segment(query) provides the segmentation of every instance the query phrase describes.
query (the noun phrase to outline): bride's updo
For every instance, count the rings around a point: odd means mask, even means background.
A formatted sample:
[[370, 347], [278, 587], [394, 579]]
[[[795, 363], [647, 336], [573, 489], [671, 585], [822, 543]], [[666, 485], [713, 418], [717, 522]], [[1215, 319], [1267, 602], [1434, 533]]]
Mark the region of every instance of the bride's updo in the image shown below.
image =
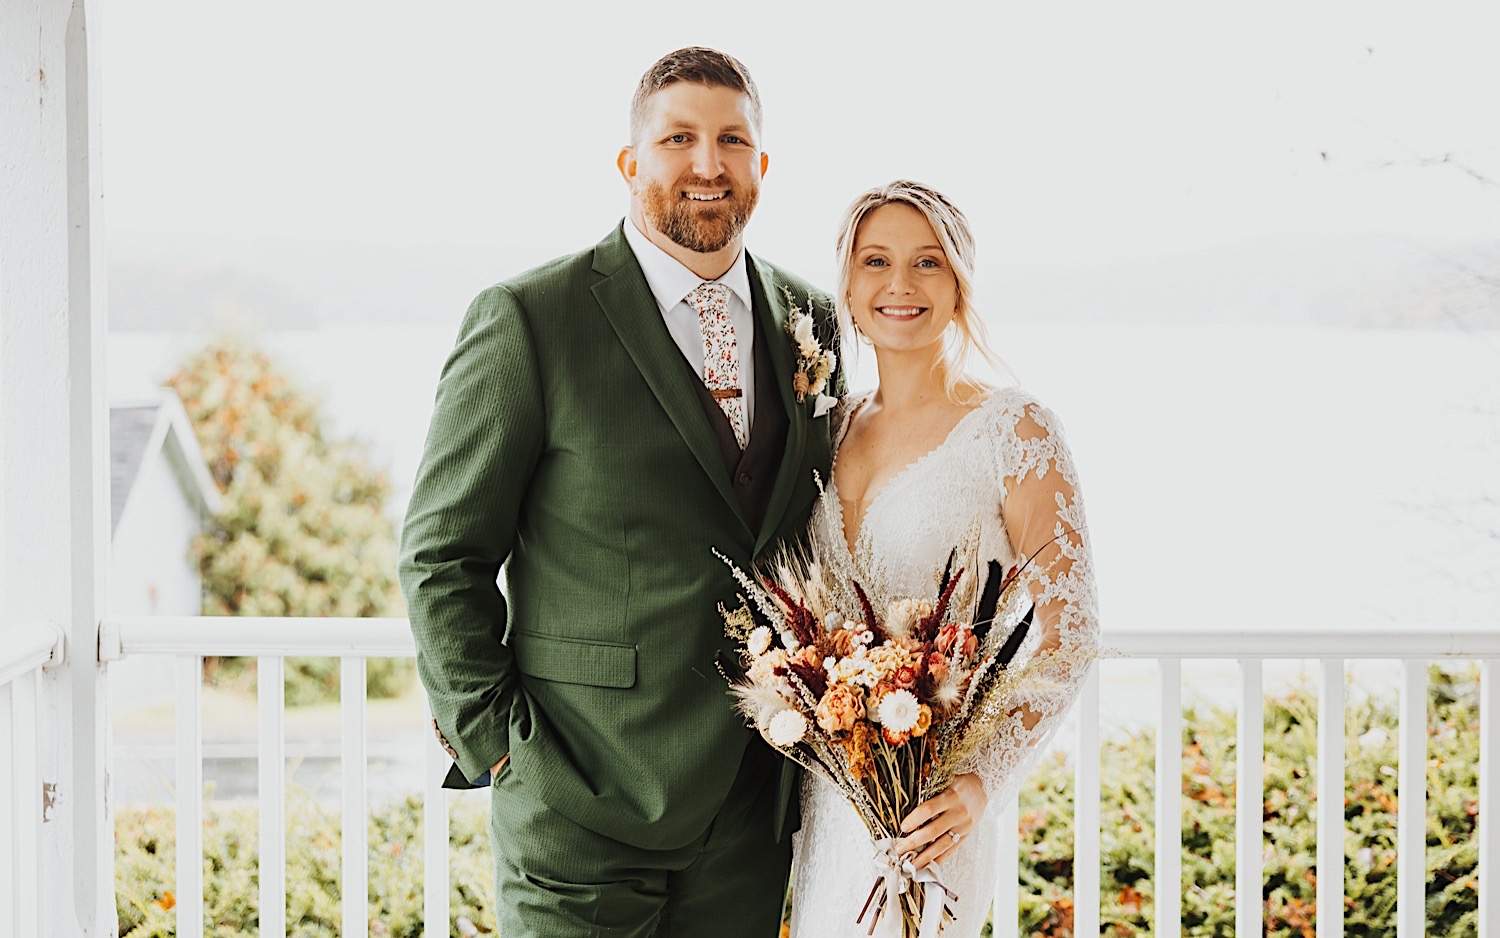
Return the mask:
[[941, 193], [923, 184], [909, 180], [897, 180], [862, 193], [849, 206], [842, 221], [836, 243], [838, 269], [837, 316], [844, 336], [853, 336], [857, 331], [849, 306], [856, 234], [864, 219], [877, 208], [892, 203], [902, 203], [913, 207], [925, 217], [937, 237], [955, 277], [957, 288], [957, 300], [954, 318], [947, 331], [943, 360], [949, 366], [946, 380], [948, 395], [956, 400], [961, 397], [956, 387], [963, 377], [963, 367], [972, 354], [976, 354], [995, 369], [1009, 375], [1009, 369], [989, 348], [983, 323], [971, 304], [975, 246], [972, 230], [965, 215]]

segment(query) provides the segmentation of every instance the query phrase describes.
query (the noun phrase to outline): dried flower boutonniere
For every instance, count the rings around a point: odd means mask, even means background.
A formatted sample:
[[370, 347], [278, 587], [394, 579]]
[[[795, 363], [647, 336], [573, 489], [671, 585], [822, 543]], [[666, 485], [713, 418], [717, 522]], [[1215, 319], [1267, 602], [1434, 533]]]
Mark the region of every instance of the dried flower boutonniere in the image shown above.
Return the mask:
[[807, 311], [800, 308], [790, 288], [782, 287], [789, 309], [787, 328], [797, 350], [796, 370], [792, 381], [797, 403], [803, 403], [809, 393], [817, 399], [815, 417], [823, 415], [837, 400], [823, 392], [837, 363], [835, 352], [822, 348], [814, 331], [815, 324], [811, 311], [814, 302], [810, 294], [807, 298]]

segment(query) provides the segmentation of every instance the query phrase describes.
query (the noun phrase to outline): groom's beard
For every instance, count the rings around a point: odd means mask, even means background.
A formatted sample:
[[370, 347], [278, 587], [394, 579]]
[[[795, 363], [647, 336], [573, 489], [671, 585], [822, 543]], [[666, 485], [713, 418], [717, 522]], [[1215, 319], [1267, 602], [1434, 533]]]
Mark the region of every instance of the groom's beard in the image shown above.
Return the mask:
[[[642, 195], [642, 205], [647, 219], [655, 229], [680, 246], [699, 253], [712, 253], [724, 249], [740, 235], [748, 221], [758, 200], [758, 186], [744, 193], [725, 182], [690, 178], [682, 181], [680, 187], [671, 189], [656, 183], [649, 184]], [[693, 202], [681, 196], [684, 187], [707, 189], [723, 188], [729, 191], [729, 196], [712, 203]]]

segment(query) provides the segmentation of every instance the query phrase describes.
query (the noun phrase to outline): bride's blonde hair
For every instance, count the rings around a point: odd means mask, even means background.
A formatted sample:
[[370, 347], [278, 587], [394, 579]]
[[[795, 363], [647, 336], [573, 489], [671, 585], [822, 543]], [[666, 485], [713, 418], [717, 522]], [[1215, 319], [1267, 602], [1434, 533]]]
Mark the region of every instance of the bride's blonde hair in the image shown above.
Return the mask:
[[906, 204], [923, 214], [937, 237], [956, 280], [957, 294], [955, 314], [946, 335], [942, 362], [948, 365], [944, 388], [950, 398], [960, 403], [969, 403], [958, 387], [965, 364], [975, 353], [993, 368], [1014, 380], [1012, 371], [988, 346], [985, 327], [971, 303], [975, 248], [973, 233], [966, 217], [950, 200], [932, 188], [912, 180], [896, 180], [883, 186], [870, 189], [856, 198], [846, 210], [836, 242], [838, 261], [837, 313], [843, 336], [854, 336], [857, 331], [849, 305], [854, 262], [854, 249], [858, 228], [869, 214], [879, 207], [894, 203]]

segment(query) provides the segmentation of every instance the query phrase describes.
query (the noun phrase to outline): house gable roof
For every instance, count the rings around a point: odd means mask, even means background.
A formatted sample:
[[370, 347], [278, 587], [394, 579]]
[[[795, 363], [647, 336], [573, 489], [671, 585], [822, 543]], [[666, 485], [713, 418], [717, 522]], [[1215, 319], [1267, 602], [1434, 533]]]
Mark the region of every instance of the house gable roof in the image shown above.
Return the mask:
[[176, 393], [169, 388], [160, 388], [148, 395], [115, 401], [110, 404], [110, 470], [111, 534], [117, 530], [130, 505], [136, 484], [155, 460], [168, 460], [182, 485], [184, 495], [205, 515], [216, 513], [221, 507], [221, 497], [206, 464], [190, 421]]

